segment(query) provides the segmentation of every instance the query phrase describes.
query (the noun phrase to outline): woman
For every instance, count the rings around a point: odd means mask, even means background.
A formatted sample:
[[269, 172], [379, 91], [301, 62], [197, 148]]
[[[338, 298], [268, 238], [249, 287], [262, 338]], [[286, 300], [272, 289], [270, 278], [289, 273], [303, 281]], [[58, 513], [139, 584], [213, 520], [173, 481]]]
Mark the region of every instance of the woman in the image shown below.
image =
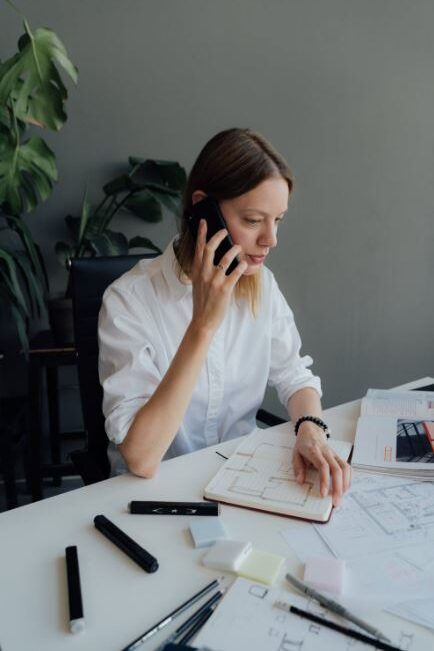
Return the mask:
[[[351, 480], [350, 467], [327, 446], [326, 426], [321, 419], [320, 382], [308, 368], [312, 358], [299, 356], [301, 342], [291, 311], [279, 290], [272, 274], [264, 265], [269, 251], [277, 245], [277, 229], [286, 211], [293, 186], [292, 175], [285, 161], [262, 136], [248, 129], [230, 129], [217, 134], [204, 147], [190, 173], [185, 194], [180, 236], [171, 243], [163, 254], [151, 261], [142, 261], [108, 288], [105, 294], [99, 322], [100, 352], [100, 377], [104, 390], [104, 409], [107, 433], [131, 472], [144, 477], [153, 477], [161, 460], [246, 434], [254, 429], [256, 412], [262, 401], [267, 382], [275, 387], [293, 422], [299, 421], [293, 462], [297, 481], [303, 483], [307, 466], [311, 464], [320, 472], [321, 494], [327, 494], [331, 482], [334, 505], [338, 505]], [[207, 241], [207, 222], [201, 219], [196, 242], [192, 237], [187, 222], [192, 206], [208, 195], [218, 201], [234, 245], [215, 266], [214, 253], [227, 234], [226, 230], [219, 231]], [[237, 255], [240, 262], [230, 274], [225, 273]]]

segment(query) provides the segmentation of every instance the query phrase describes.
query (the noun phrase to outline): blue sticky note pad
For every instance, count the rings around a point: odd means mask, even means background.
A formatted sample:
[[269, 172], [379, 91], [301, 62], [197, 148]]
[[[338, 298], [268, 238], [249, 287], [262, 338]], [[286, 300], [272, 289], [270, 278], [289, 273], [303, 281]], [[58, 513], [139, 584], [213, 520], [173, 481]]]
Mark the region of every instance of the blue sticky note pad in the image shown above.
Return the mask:
[[227, 537], [226, 531], [219, 517], [208, 517], [206, 518], [198, 518], [190, 522], [189, 526], [195, 548], [207, 547], [213, 545], [216, 541]]

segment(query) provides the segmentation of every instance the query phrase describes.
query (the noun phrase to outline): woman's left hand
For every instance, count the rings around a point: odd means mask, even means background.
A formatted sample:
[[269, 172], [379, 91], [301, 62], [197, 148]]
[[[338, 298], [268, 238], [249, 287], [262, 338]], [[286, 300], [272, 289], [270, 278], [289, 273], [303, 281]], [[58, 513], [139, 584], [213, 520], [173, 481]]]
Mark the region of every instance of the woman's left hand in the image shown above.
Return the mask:
[[297, 483], [302, 484], [305, 480], [307, 470], [310, 465], [316, 468], [320, 476], [320, 494], [324, 497], [331, 491], [334, 506], [339, 506], [344, 493], [351, 485], [352, 470], [350, 465], [342, 459], [328, 446], [325, 434], [317, 425], [306, 421], [300, 426], [293, 454], [293, 465]]

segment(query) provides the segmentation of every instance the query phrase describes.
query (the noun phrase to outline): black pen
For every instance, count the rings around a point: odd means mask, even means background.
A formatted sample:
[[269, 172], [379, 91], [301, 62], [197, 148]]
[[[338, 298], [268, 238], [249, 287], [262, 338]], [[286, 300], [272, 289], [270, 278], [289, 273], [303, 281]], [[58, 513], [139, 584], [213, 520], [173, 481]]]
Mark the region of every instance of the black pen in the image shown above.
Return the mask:
[[148, 573], [155, 572], [159, 567], [157, 559], [144, 549], [136, 542], [126, 534], [113, 523], [103, 515], [97, 515], [94, 519], [95, 527], [112, 542]]
[[130, 514], [173, 515], [219, 516], [219, 504], [211, 502], [180, 502], [158, 501], [131, 501], [129, 505]]
[[132, 651], [140, 646], [169, 624], [183, 612], [215, 587], [219, 587], [220, 583], [218, 578], [207, 585], [188, 599], [149, 629], [124, 648], [122, 651]]
[[210, 610], [212, 612], [223, 595], [223, 591], [218, 591], [196, 611], [162, 643], [160, 647], [158, 647], [157, 651], [163, 651], [169, 643], [175, 643], [180, 644], [181, 642], [179, 638], [183, 635], [188, 633], [191, 629], [198, 621], [202, 621], [202, 616]]
[[377, 649], [384, 651], [401, 651], [398, 647], [392, 645], [375, 638], [369, 636], [347, 627], [344, 627], [321, 617], [283, 602], [276, 602], [275, 606], [281, 609], [286, 610], [300, 617], [304, 618], [331, 629], [344, 635], [362, 642], [371, 645]]
[[216, 606], [210, 606], [205, 610], [199, 618], [195, 621], [191, 627], [185, 634], [177, 643], [181, 646], [186, 645], [196, 634], [203, 626], [213, 613]]
[[65, 549], [69, 606], [69, 618], [70, 632], [74, 634], [82, 631], [85, 627], [81, 590], [77, 546], [68, 546]]

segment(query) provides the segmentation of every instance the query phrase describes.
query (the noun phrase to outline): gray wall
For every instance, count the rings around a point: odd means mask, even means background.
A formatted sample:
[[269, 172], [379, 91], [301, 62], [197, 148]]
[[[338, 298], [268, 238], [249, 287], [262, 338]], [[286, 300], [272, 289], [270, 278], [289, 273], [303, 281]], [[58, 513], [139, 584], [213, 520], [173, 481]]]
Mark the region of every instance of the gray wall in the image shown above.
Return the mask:
[[[218, 130], [232, 126], [250, 126], [263, 132], [287, 158], [296, 176], [297, 189], [270, 265], [296, 315], [305, 350], [315, 358], [315, 369], [323, 378], [325, 406], [358, 397], [370, 386], [385, 387], [433, 373], [434, 338], [432, 300], [434, 216], [434, 63], [434, 3], [422, 0], [237, 0], [103, 0], [17, 0], [33, 26], [48, 25], [59, 34], [80, 71], [78, 89], [71, 88], [68, 106], [69, 121], [61, 133], [48, 138], [57, 154], [61, 178], [51, 199], [28, 220], [46, 255], [54, 289], [61, 289], [66, 279], [53, 258], [53, 243], [64, 235], [63, 215], [77, 211], [86, 185], [95, 200], [100, 186], [131, 154], [178, 160], [188, 169], [203, 143]], [[0, 8], [1, 33], [0, 59], [12, 53], [20, 28], [16, 15], [3, 2]], [[163, 247], [175, 229], [171, 217], [147, 230], [148, 235]], [[131, 218], [128, 228], [133, 235], [143, 226]]]

